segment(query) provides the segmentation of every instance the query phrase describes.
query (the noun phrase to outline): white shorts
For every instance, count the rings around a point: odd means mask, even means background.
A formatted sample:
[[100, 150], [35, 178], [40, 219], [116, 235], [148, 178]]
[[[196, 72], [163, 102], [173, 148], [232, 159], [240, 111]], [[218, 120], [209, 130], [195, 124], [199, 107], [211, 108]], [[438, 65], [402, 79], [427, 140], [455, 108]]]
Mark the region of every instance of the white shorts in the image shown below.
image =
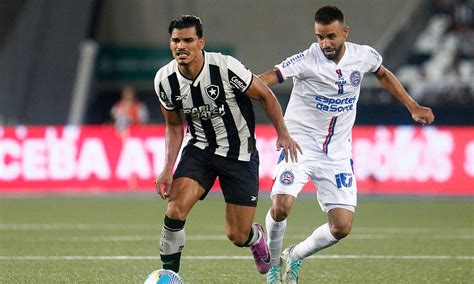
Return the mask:
[[352, 166], [352, 159], [330, 160], [325, 153], [313, 151], [308, 151], [308, 149], [304, 149], [304, 155], [298, 155], [298, 163], [286, 162], [282, 160], [278, 163], [274, 177], [274, 182], [271, 193], [271, 197], [276, 194], [286, 194], [294, 196], [296, 198], [310, 178], [317, 189], [317, 199], [323, 211], [326, 212], [334, 208], [342, 208], [350, 210], [354, 212], [357, 204], [357, 188], [356, 181]]

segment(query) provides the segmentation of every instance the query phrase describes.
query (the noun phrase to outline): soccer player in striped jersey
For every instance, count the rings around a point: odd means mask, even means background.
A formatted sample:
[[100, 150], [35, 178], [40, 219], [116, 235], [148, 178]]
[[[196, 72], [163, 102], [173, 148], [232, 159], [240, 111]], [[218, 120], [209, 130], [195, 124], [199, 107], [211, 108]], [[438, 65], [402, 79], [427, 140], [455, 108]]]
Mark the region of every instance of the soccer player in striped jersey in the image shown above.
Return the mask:
[[[262, 225], [252, 224], [258, 199], [259, 176], [258, 172], [259, 160], [255, 137], [255, 120], [251, 99], [259, 101], [273, 124], [278, 136], [276, 144], [277, 150], [283, 149], [286, 155], [296, 162], [298, 145], [289, 135], [280, 106], [272, 91], [237, 60], [233, 57], [204, 51], [204, 40], [201, 20], [197, 16], [187, 15], [176, 18], [169, 26], [170, 46], [174, 59], [157, 72], [154, 82], [166, 123], [166, 158], [164, 168], [156, 181], [156, 188], [161, 197], [168, 200], [160, 244], [160, 254], [164, 269], [179, 271], [181, 252], [185, 243], [184, 225], [188, 214], [197, 201], [204, 199], [218, 176], [226, 204], [225, 227], [227, 237], [238, 247], [250, 247], [259, 272], [266, 273], [270, 267], [270, 256]], [[172, 171], [184, 138], [182, 117], [187, 122], [187, 143], [182, 152], [180, 161], [173, 175]]]
[[[272, 206], [266, 216], [266, 226], [270, 250], [272, 257], [272, 267], [267, 275], [267, 283], [297, 283], [301, 260], [336, 243], [348, 235], [351, 230], [356, 204], [357, 187], [351, 161], [351, 132], [356, 116], [356, 105], [359, 97], [361, 81], [365, 73], [373, 73], [383, 88], [405, 105], [417, 123], [428, 124], [433, 122], [434, 116], [430, 108], [418, 105], [409, 95], [395, 76], [382, 65], [382, 58], [379, 53], [369, 46], [345, 42], [349, 32], [349, 26], [345, 25], [342, 11], [335, 6], [324, 6], [315, 13], [315, 33], [317, 41], [306, 50], [290, 57], [270, 70], [259, 76], [268, 86], [282, 82], [288, 78], [293, 78], [294, 85], [285, 115], [285, 121], [291, 134], [302, 148], [304, 154], [300, 156], [298, 162], [280, 160], [275, 173], [275, 180], [272, 190]], [[317, 199], [323, 211], [327, 214], [328, 222], [315, 229], [307, 239], [285, 250], [280, 258], [280, 252], [288, 215], [298, 194], [306, 183], [309, 177], [317, 188]]]

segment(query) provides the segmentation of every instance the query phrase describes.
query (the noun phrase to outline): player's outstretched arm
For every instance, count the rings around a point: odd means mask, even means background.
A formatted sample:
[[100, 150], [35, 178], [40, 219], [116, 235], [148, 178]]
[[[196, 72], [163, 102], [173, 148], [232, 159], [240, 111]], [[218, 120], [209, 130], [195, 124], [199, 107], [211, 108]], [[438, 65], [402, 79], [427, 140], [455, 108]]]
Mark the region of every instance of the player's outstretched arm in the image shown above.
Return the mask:
[[165, 164], [163, 170], [157, 178], [155, 182], [156, 189], [159, 195], [164, 199], [168, 197], [171, 186], [172, 178], [172, 171], [181, 147], [183, 140], [184, 135], [183, 130], [183, 126], [181, 118], [176, 111], [168, 111], [161, 107], [161, 111], [164, 117], [166, 122], [165, 139]]
[[251, 84], [244, 94], [253, 99], [257, 100], [261, 103], [266, 114], [270, 119], [278, 135], [277, 144], [277, 152], [283, 149], [287, 163], [289, 155], [293, 162], [297, 162], [297, 149], [302, 153], [300, 146], [291, 138], [285, 124], [281, 107], [278, 101], [273, 93], [258, 77], [254, 76]]
[[275, 67], [275, 68], [266, 72], [262, 74], [258, 75], [258, 77], [265, 85], [270, 86], [274, 85], [278, 83], [279, 83], [278, 77], [276, 72], [279, 70]]
[[413, 120], [424, 125], [427, 124], [431, 124], [434, 120], [434, 115], [429, 107], [422, 106], [417, 103], [407, 92], [396, 76], [389, 70], [382, 65], [381, 65], [378, 71], [375, 75], [382, 86], [387, 91], [405, 105], [410, 112], [412, 116]]

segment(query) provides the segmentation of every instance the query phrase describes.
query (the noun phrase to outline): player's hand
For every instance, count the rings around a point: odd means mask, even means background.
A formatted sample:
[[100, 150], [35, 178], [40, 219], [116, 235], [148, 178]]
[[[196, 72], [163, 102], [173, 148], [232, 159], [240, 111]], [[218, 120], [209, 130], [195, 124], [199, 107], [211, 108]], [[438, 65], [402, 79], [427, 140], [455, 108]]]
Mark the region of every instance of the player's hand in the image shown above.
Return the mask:
[[155, 181], [155, 186], [157, 193], [162, 197], [160, 198], [164, 199], [168, 198], [170, 189], [171, 187], [172, 180], [172, 176], [171, 172], [163, 171], [157, 178]]
[[412, 112], [411, 112], [413, 120], [423, 125], [430, 124], [434, 121], [434, 115], [429, 107], [419, 106], [421, 105], [416, 105]]
[[291, 160], [293, 162], [298, 162], [298, 155], [297, 151], [298, 149], [301, 154], [303, 154], [301, 147], [288, 135], [290, 134], [286, 134], [284, 135], [280, 135], [278, 138], [276, 143], [277, 151], [279, 151], [283, 148], [284, 153], [285, 161], [288, 162], [288, 154], [290, 154]]

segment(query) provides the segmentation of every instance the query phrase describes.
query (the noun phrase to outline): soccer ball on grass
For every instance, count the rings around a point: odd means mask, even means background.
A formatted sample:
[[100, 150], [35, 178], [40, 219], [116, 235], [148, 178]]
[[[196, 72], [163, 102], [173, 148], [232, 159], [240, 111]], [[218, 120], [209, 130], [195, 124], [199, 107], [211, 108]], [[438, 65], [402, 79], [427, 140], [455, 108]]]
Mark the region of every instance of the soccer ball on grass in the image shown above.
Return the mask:
[[171, 270], [163, 269], [162, 269], [151, 272], [143, 284], [181, 284], [183, 283], [181, 279], [178, 274]]

